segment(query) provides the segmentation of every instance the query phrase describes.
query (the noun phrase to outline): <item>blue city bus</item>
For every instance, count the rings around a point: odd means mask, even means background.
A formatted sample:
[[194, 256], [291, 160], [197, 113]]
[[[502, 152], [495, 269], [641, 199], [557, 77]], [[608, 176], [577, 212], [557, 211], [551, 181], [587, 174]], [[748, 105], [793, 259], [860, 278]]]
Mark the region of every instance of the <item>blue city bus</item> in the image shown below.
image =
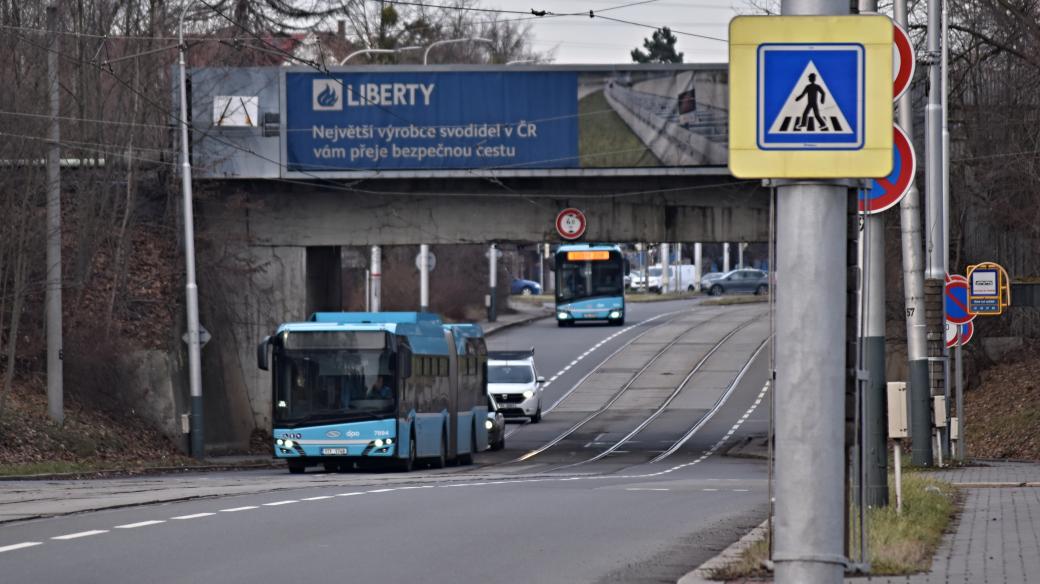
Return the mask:
[[614, 325], [621, 325], [625, 322], [624, 277], [627, 270], [627, 263], [619, 246], [608, 244], [569, 244], [560, 246], [555, 255], [556, 291], [555, 295], [557, 323], [560, 327], [569, 326], [581, 321], [605, 321]]
[[355, 463], [392, 465], [401, 470], [411, 470], [419, 460], [439, 469], [449, 463], [471, 464], [475, 453], [487, 449], [486, 348], [479, 325], [444, 325], [436, 314], [411, 312], [337, 313], [315, 313], [308, 322], [285, 323], [258, 345], [258, 368], [272, 371], [272, 421], [275, 458], [286, 459], [290, 473], [303, 473], [308, 466], [323, 464], [328, 471], [352, 468]]

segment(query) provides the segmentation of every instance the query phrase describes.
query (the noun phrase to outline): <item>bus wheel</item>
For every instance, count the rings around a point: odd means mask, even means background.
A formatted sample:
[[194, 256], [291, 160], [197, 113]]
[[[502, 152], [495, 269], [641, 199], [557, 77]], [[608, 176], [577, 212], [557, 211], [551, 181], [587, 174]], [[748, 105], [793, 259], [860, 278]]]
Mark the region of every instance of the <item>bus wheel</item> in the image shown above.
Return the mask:
[[615, 326], [623, 326], [625, 322], [624, 318], [619, 319], [610, 320], [609, 319], [608, 324]]
[[431, 459], [430, 466], [435, 469], [441, 469], [446, 467], [446, 441], [443, 435], [440, 444], [440, 451], [439, 455]]
[[288, 467], [290, 474], [303, 474], [305, 471], [305, 466], [302, 462], [296, 461], [288, 461]]

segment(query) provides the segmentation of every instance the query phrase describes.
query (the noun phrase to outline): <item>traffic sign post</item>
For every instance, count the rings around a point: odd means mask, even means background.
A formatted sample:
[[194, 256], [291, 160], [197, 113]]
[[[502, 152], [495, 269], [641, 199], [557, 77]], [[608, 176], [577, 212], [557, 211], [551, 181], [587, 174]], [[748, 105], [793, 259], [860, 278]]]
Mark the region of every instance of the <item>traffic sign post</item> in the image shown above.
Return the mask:
[[999, 316], [1010, 304], [1010, 283], [1006, 270], [998, 264], [991, 262], [984, 262], [979, 264], [968, 266], [966, 279], [968, 284], [967, 309], [972, 315], [989, 316]]
[[555, 224], [557, 232], [561, 237], [567, 240], [575, 240], [580, 238], [585, 233], [587, 224], [586, 218], [583, 212], [575, 208], [568, 208], [559, 212], [555, 220]]
[[870, 214], [883, 212], [898, 204], [911, 188], [916, 171], [916, 156], [912, 143], [907, 135], [898, 125], [893, 125], [893, 161], [892, 172], [886, 177], [873, 179], [869, 190], [861, 191], [859, 198], [859, 212]]
[[739, 178], [863, 178], [886, 176], [891, 170], [892, 135], [887, 126], [892, 117], [892, 78], [893, 26], [889, 17], [878, 15], [853, 16], [741, 16], [730, 21], [730, 151], [729, 169]]

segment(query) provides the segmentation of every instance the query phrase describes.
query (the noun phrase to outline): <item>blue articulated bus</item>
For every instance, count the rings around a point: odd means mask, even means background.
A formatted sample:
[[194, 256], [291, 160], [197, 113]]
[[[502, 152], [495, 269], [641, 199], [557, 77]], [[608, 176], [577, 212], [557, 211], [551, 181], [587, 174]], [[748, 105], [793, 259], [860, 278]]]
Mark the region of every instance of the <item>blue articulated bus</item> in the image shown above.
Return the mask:
[[439, 469], [449, 463], [471, 464], [474, 453], [487, 448], [486, 351], [482, 330], [478, 325], [444, 325], [436, 314], [411, 312], [345, 313], [315, 313], [308, 322], [285, 323], [258, 345], [258, 368], [272, 371], [272, 420], [275, 457], [286, 460], [291, 473], [303, 473], [308, 466], [323, 464], [328, 471], [352, 468], [355, 463], [392, 465], [401, 470], [411, 470], [419, 460]]
[[570, 244], [560, 246], [555, 255], [556, 291], [555, 297], [557, 322], [561, 327], [584, 321], [606, 321], [611, 324], [620, 325], [625, 323], [624, 275], [627, 270], [627, 263], [619, 246], [606, 244]]

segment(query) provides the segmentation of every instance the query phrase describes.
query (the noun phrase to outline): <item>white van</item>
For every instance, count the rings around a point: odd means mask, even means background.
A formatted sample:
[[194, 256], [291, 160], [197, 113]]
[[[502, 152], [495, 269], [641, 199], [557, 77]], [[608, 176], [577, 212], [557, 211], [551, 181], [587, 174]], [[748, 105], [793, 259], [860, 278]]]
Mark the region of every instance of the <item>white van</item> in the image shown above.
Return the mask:
[[668, 292], [691, 291], [695, 289], [695, 266], [691, 264], [673, 265], [669, 265], [669, 278], [667, 290], [662, 290], [661, 276], [663, 271], [661, 264], [657, 264], [650, 267], [647, 287], [649, 291], [657, 293]]

